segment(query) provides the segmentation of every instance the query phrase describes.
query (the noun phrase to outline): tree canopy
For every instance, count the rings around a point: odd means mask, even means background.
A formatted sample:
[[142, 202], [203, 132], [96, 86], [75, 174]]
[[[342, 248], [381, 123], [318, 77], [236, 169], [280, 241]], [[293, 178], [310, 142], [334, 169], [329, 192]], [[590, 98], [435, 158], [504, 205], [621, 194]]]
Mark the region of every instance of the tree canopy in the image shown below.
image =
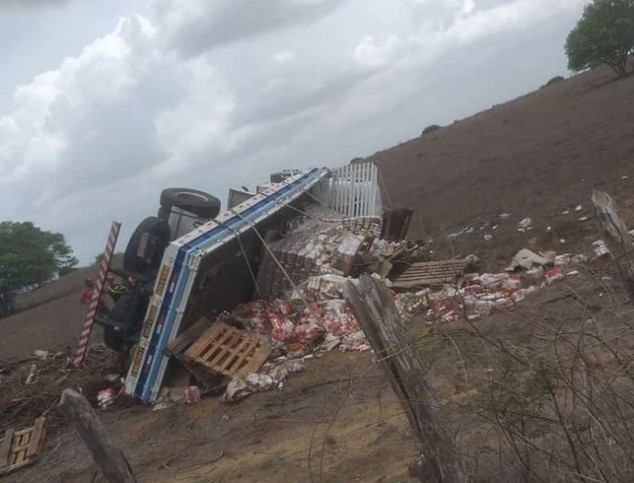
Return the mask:
[[44, 231], [37, 227], [32, 222], [0, 222], [0, 279], [6, 280], [12, 289], [23, 287], [35, 283], [40, 283], [49, 279], [57, 272], [67, 270], [79, 262], [73, 255], [72, 249], [68, 246], [62, 234]]
[[568, 58], [568, 68], [576, 72], [603, 64], [607, 64], [620, 76], [626, 75], [627, 58], [634, 50], [634, 0], [595, 0], [590, 4], [586, 6], [582, 17], [568, 36], [565, 47], [566, 54]]

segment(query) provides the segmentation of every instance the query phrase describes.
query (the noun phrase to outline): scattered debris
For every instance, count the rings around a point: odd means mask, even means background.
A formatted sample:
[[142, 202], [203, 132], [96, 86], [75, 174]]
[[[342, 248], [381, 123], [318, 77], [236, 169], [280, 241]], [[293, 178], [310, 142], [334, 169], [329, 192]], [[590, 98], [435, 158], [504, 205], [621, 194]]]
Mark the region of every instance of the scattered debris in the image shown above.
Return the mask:
[[32, 384], [35, 380], [35, 378], [37, 370], [37, 366], [34, 362], [33, 364], [31, 364], [30, 370], [26, 378], [25, 383], [26, 385]]
[[33, 427], [18, 431], [11, 428], [6, 430], [3, 438], [0, 442], [0, 476], [8, 474], [25, 466], [35, 463], [39, 457], [43, 447], [46, 434], [46, 420], [43, 416], [36, 419]]
[[564, 254], [558, 255], [555, 258], [555, 266], [565, 266], [571, 263], [572, 261], [572, 255], [568, 253]]
[[461, 230], [457, 232], [452, 233], [446, 236], [448, 237], [446, 238], [453, 239], [463, 235], [472, 233], [475, 231], [473, 227], [466, 227]]
[[273, 363], [264, 368], [262, 372], [248, 375], [246, 378], [237, 378], [233, 380], [228, 384], [227, 389], [221, 400], [224, 402], [235, 402], [255, 392], [266, 391], [275, 388], [282, 389], [287, 376], [293, 373], [301, 372], [304, 367], [304, 359], [282, 361], [277, 364]]
[[35, 356], [41, 360], [45, 360], [49, 357], [53, 355], [52, 354], [50, 351], [46, 350], [35, 350], [34, 352], [34, 356]]
[[581, 205], [577, 205], [575, 208], [575, 212], [581, 212], [583, 210], [583, 206]]
[[595, 257], [599, 258], [605, 256], [609, 254], [609, 251], [607, 246], [603, 240], [596, 240], [596, 241], [592, 243], [593, 248], [592, 249], [595, 256]]
[[178, 388], [166, 386], [163, 386], [160, 391], [158, 397], [157, 397], [152, 409], [154, 411], [158, 411], [171, 408], [183, 402], [185, 402], [186, 398], [183, 388]]
[[527, 270], [535, 266], [542, 266], [554, 263], [555, 259], [555, 252], [549, 252], [538, 254], [528, 249], [522, 249], [514, 256], [510, 265], [505, 270], [510, 272], [514, 271], [518, 268], [522, 268]]
[[239, 330], [220, 321], [216, 321], [212, 326], [203, 333], [184, 353], [183, 360], [188, 364], [204, 366], [209, 370], [231, 378], [235, 377], [246, 376], [257, 371], [266, 360], [272, 349], [258, 337], [245, 331]]
[[532, 219], [528, 217], [522, 219], [518, 224], [517, 230], [522, 233], [532, 228]]
[[200, 390], [198, 386], [189, 386], [184, 389], [185, 398], [186, 404], [193, 405], [198, 403], [201, 401], [201, 397]]
[[[91, 345], [83, 365], [79, 368], [69, 367], [66, 361], [71, 352], [65, 351], [58, 352], [50, 351], [47, 359], [41, 359], [35, 355], [21, 359], [0, 361], [0, 427], [3, 431], [9, 427], [19, 428], [27, 426], [43, 414], [47, 414], [47, 433], [51, 435], [56, 433], [58, 429], [68, 424], [59, 412], [50, 410], [56, 405], [63, 390], [68, 387], [80, 388], [96, 408], [98, 392], [106, 387], [121, 386], [121, 374], [114, 375], [108, 368], [116, 366], [117, 354], [102, 345]], [[134, 404], [134, 399], [118, 396], [112, 406], [124, 408]], [[35, 377], [30, 384], [26, 384], [35, 357], [37, 359]]]
[[485, 234], [484, 236], [484, 240], [487, 241], [491, 241], [493, 238], [494, 237], [490, 234]]
[[173, 340], [167, 344], [165, 351], [170, 355], [179, 358], [182, 354], [182, 353], [210, 327], [212, 322], [208, 318], [202, 317], [199, 320]]
[[545, 277], [547, 284], [551, 284], [555, 281], [561, 280], [565, 278], [565, 274], [562, 268], [560, 267], [555, 267], [545, 272]]
[[98, 408], [104, 409], [110, 406], [114, 403], [117, 393], [114, 388], [111, 387], [100, 390], [97, 394]]
[[455, 282], [465, 271], [472, 263], [471, 259], [466, 258], [459, 260], [452, 260], [433, 262], [424, 262], [414, 263], [401, 274], [392, 279], [392, 288], [399, 289], [407, 289]]

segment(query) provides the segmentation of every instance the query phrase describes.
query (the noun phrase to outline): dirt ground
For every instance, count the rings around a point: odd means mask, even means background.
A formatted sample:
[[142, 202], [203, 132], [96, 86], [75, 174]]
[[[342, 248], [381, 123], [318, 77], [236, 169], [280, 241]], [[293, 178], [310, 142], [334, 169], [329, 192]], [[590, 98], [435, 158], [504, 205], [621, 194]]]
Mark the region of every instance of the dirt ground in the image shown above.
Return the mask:
[[[485, 255], [492, 249], [504, 260], [527, 244], [530, 234], [519, 234], [513, 228], [506, 233], [490, 230], [496, 224], [513, 227], [523, 218], [532, 217], [536, 229], [543, 230], [552, 223], [569, 224], [565, 231], [585, 231], [584, 223], [577, 222], [578, 218], [586, 214], [593, 187], [608, 191], [626, 208], [627, 222], [634, 224], [631, 211], [634, 176], [634, 106], [624, 100], [634, 97], [634, 76], [616, 81], [608, 68], [598, 68], [477, 114], [424, 136], [375, 154], [369, 158], [378, 162], [385, 190], [384, 204], [393, 208], [409, 208], [417, 211], [409, 234], [414, 238], [435, 238], [475, 226], [476, 232], [452, 248], [458, 251], [481, 251], [487, 261], [499, 269], [501, 264]], [[583, 205], [584, 213], [573, 212], [565, 218], [561, 213], [567, 209], [573, 210], [579, 203]], [[482, 236], [487, 233], [494, 236], [490, 243], [485, 243]], [[501, 223], [498, 217], [502, 212], [512, 215]], [[578, 242], [577, 237], [565, 237], [570, 244]]]
[[[204, 398], [197, 406], [182, 405], [155, 412], [148, 407], [134, 405], [125, 409], [97, 410], [114, 443], [123, 450], [141, 481], [226, 482], [290, 482], [303, 481], [326, 482], [352, 481], [369, 482], [409, 482], [408, 467], [418, 453], [405, 414], [371, 353], [341, 353], [333, 351], [307, 363], [304, 372], [289, 377], [283, 390], [255, 394], [233, 404], [221, 403], [217, 397]], [[408, 334], [421, 346], [421, 354], [429, 369], [429, 376], [470, 471], [478, 477], [474, 481], [521, 481], [516, 467], [503, 464], [496, 453], [498, 442], [492, 440], [491, 425], [479, 415], [478, 405], [486, 395], [484, 389], [496, 356], [476, 345], [469, 326], [461, 320], [437, 329], [421, 320], [412, 320]], [[607, 300], [590, 275], [582, 274], [541, 291], [518, 304], [514, 311], [497, 313], [476, 323], [482, 335], [510, 345], [524, 343], [528, 337], [542, 334], [544, 326], [572, 327], [584, 320], [590, 310], [599, 310], [597, 302]], [[37, 464], [6, 477], [6, 481], [17, 482], [44, 481], [61, 482], [105, 481], [84, 446], [70, 428], [57, 428], [47, 440], [43, 458]], [[452, 343], [437, 342], [451, 333]]]
[[[233, 405], [225, 405], [216, 398], [205, 399], [197, 406], [178, 406], [157, 413], [139, 405], [123, 410], [101, 411], [100, 415], [113, 439], [125, 452], [141, 481], [240, 481], [249, 482], [344, 481], [409, 481], [407, 467], [417, 452], [401, 407], [389, 389], [380, 369], [372, 364], [370, 355], [331, 353], [309, 365], [304, 372], [288, 380], [284, 390], [257, 394]], [[5, 481], [34, 481], [81, 482], [90, 481], [97, 470], [87, 451], [72, 431], [66, 429], [47, 441], [44, 458], [36, 465], [10, 475]], [[99, 474], [94, 481], [104, 481]]]
[[[634, 184], [634, 106], [622, 100], [634, 97], [634, 77], [611, 83], [609, 71], [598, 69], [528, 95], [373, 156], [379, 163], [386, 192], [385, 205], [417, 209], [410, 235], [433, 239], [430, 257], [474, 253], [483, 259], [484, 267], [495, 271], [508, 264], [513, 253], [524, 246], [576, 253], [599, 237], [592, 222], [578, 219], [590, 215], [589, 200], [593, 186], [607, 190], [618, 199], [627, 222], [634, 225], [634, 199], [630, 182]], [[209, 397], [196, 406], [180, 406], [156, 412], [141, 406], [99, 412], [114, 441], [121, 446], [141, 481], [243, 482], [316, 481], [408, 482], [407, 466], [418, 453], [403, 412], [371, 354], [331, 352], [307, 364], [305, 371], [289, 378], [283, 390], [256, 394], [229, 406]], [[488, 444], [486, 426], [477, 421], [468, 404], [478, 396], [478, 381], [485, 381], [488, 369], [479, 354], [469, 354], [469, 343], [457, 341], [461, 351], [433, 366], [430, 374], [462, 448], [468, 448], [470, 466], [478, 462], [479, 481], [519, 481], [509, 465], [506, 475]], [[0, 321], [0, 360], [24, 356], [36, 349], [56, 349], [75, 346], [85, 309], [75, 292]], [[600, 296], [597, 284], [582, 276], [546, 289], [518, 304], [515, 312], [494, 315], [481, 321], [481, 329], [499, 339], [520, 344], [534, 321], [544, 325], [581, 320], [586, 311], [575, 298], [581, 292], [587, 301]], [[3, 481], [46, 481], [69, 482], [104, 481], [78, 437], [69, 429], [61, 429], [49, 436], [41, 462], [7, 477]], [[535, 221], [533, 231], [517, 233], [516, 223], [528, 215]], [[413, 338], [428, 333], [431, 327], [419, 321], [410, 326]], [[447, 235], [470, 226], [474, 231], [448, 240]], [[474, 367], [466, 372], [465, 359]], [[496, 463], [496, 471], [485, 468]], [[483, 234], [494, 236], [486, 242]], [[581, 203], [582, 211], [573, 211]]]
[[28, 310], [0, 320], [0, 349], [1, 359], [10, 359], [31, 354], [38, 349], [57, 351], [69, 347], [76, 347], [87, 307], [79, 302], [79, 292], [74, 292]]
[[[95, 279], [98, 271], [98, 266], [89, 266], [75, 271], [54, 282], [28, 293], [15, 297], [14, 305], [18, 312], [9, 317], [0, 319], [0, 361], [32, 354], [34, 350], [42, 349], [56, 351], [76, 347], [87, 306], [80, 304], [80, 294], [84, 287], [84, 280], [88, 278]], [[112, 266], [119, 269], [122, 265], [122, 255], [116, 253], [112, 261]], [[95, 326], [96, 339], [101, 339], [101, 329]]]

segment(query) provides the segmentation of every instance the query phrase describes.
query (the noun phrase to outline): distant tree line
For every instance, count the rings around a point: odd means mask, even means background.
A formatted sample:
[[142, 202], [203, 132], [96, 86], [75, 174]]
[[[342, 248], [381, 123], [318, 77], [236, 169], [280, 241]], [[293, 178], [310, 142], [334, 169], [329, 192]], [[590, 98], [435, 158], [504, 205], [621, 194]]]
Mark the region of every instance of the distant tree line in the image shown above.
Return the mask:
[[42, 230], [30, 222], [14, 222], [6, 221], [0, 223], [0, 281], [2, 287], [9, 291], [44, 282], [59, 274], [63, 274], [79, 263], [62, 234]]

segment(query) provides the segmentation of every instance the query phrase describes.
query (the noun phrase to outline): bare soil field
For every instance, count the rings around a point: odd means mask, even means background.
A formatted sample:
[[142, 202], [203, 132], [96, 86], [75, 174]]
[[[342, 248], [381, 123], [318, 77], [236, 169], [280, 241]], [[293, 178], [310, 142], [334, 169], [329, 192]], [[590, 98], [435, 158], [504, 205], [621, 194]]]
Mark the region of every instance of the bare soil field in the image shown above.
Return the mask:
[[[591, 218], [589, 199], [594, 186], [610, 192], [620, 203], [626, 222], [634, 226], [634, 139], [631, 135], [634, 125], [634, 77], [613, 82], [608, 70], [598, 69], [541, 90], [376, 155], [386, 191], [385, 205], [417, 209], [410, 236], [433, 240], [431, 257], [475, 253], [489, 270], [501, 270], [519, 248], [554, 249], [559, 253], [585, 251], [598, 236]], [[128, 457], [140, 481], [239, 482], [401, 482], [412, 481], [406, 469], [418, 452], [401, 406], [371, 354], [342, 354], [335, 351], [309, 362], [303, 372], [289, 378], [283, 390], [255, 394], [238, 403], [224, 404], [211, 396], [195, 406], [179, 406], [155, 412], [141, 405], [98, 411], [111, 436]], [[503, 447], [512, 439], [491, 416], [500, 381], [527, 383], [527, 370], [513, 368], [532, 350], [546, 355], [559, 348], [551, 341], [563, 334], [583, 334], [590, 330], [595, 340], [617, 340], [629, 351], [633, 346], [626, 322], [632, 318], [619, 284], [600, 277], [609, 273], [604, 261], [580, 267], [581, 274], [546, 288], [516, 305], [513, 311], [497, 313], [469, 325], [466, 320], [435, 326], [414, 318], [408, 329], [428, 366], [429, 375], [457, 440], [458, 449], [475, 481], [570, 481], [578, 473], [562, 440], [548, 438], [557, 431], [557, 417], [546, 411], [531, 440], [558, 448], [566, 463], [546, 480], [528, 465], [516, 465]], [[56, 349], [75, 345], [85, 307], [79, 304], [77, 291], [0, 321], [0, 360], [27, 356], [35, 349]], [[57, 426], [47, 439], [42, 461], [7, 477], [2, 481], [45, 481], [68, 482], [105, 481], [72, 429]], [[603, 370], [629, 363], [594, 354], [583, 363]], [[516, 223], [526, 216], [533, 218], [533, 230], [517, 233]], [[532, 460], [548, 470], [543, 454], [531, 454]], [[469, 227], [474, 231], [448, 240], [447, 235]], [[531, 453], [524, 440], [517, 449], [519, 455]], [[501, 357], [500, 347], [511, 349], [510, 361]], [[526, 387], [514, 388], [521, 401]], [[582, 455], [577, 466], [587, 474]], [[556, 358], [539, 356], [540, 364]]]
[[[531, 217], [535, 225], [534, 234], [550, 225], [572, 244], [581, 241], [577, 235], [593, 229], [575, 221], [586, 214], [593, 187], [612, 193], [621, 203], [627, 223], [633, 224], [634, 150], [634, 106], [625, 100], [634, 97], [634, 76], [617, 81], [608, 68], [598, 68], [485, 111], [446, 127], [371, 156], [379, 165], [385, 190], [384, 203], [393, 208], [409, 208], [417, 211], [409, 234], [414, 238], [435, 238], [471, 226], [476, 226], [476, 233], [459, 240], [458, 251], [493, 251], [505, 264], [512, 254], [525, 246], [530, 236], [517, 233], [514, 225], [525, 217]], [[496, 225], [502, 212], [511, 214], [500, 227], [509, 226], [513, 228], [502, 234], [478, 229], [483, 224]], [[485, 243], [482, 237], [485, 232], [495, 236], [491, 243]], [[579, 203], [586, 209], [582, 214], [572, 211]], [[566, 209], [571, 209], [571, 216], [561, 216]], [[496, 259], [484, 257], [498, 267]], [[556, 247], [560, 252], [569, 248]]]

